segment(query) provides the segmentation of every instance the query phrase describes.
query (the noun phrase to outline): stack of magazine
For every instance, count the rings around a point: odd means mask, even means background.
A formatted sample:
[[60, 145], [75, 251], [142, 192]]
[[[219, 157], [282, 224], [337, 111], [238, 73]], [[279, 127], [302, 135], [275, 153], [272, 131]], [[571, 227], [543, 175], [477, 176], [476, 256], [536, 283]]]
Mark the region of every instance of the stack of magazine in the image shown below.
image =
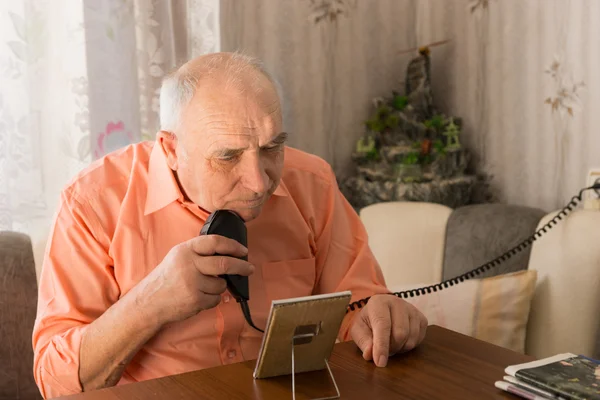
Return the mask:
[[551, 399], [570, 400], [600, 400], [600, 362], [583, 356], [569, 353], [566, 353], [528, 363], [510, 366], [505, 369], [506, 375], [502, 381], [495, 382], [496, 387], [526, 399], [537, 400]]

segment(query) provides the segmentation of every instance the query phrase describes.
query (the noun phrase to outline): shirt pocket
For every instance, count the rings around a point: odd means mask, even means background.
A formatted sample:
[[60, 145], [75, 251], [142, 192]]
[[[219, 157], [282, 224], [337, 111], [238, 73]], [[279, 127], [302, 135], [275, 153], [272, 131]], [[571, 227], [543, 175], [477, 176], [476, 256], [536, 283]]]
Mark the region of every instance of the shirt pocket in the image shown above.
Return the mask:
[[315, 258], [308, 258], [267, 263], [263, 264], [262, 270], [266, 295], [269, 301], [290, 298], [306, 296], [312, 295], [316, 276], [316, 262]]

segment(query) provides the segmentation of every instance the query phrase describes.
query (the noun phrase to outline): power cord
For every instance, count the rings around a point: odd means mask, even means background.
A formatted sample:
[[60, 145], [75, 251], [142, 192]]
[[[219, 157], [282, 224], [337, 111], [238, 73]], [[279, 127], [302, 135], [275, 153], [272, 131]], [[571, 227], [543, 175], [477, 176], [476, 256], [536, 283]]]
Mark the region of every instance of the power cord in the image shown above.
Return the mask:
[[244, 317], [249, 325], [256, 330], [264, 334], [264, 330], [259, 329], [261, 328], [256, 327], [252, 320], [250, 310], [248, 304], [246, 300], [240, 300], [238, 301], [241, 307]]
[[[499, 265], [530, 246], [538, 239], [572, 211], [582, 200], [584, 191], [592, 190], [596, 191], [600, 190], [600, 182], [589, 187], [582, 189], [578, 195], [574, 196], [568, 204], [554, 217], [542, 227], [522, 242], [496, 258], [472, 270], [462, 274], [454, 278], [446, 280], [436, 284], [424, 287], [397, 292], [388, 294], [403, 298], [413, 297], [438, 291], [475, 277]], [[368, 297], [349, 304], [346, 312], [353, 311], [361, 308], [368, 303], [370, 297]]]

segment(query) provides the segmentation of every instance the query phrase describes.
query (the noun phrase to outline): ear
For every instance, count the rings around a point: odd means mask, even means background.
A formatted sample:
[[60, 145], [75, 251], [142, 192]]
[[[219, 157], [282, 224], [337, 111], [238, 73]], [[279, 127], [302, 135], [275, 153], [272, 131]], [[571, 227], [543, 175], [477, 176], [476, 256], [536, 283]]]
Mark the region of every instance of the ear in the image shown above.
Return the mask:
[[157, 136], [158, 142], [162, 147], [167, 159], [167, 163], [172, 170], [176, 171], [178, 168], [178, 161], [176, 149], [177, 148], [178, 140], [177, 136], [174, 133], [165, 131], [158, 131]]

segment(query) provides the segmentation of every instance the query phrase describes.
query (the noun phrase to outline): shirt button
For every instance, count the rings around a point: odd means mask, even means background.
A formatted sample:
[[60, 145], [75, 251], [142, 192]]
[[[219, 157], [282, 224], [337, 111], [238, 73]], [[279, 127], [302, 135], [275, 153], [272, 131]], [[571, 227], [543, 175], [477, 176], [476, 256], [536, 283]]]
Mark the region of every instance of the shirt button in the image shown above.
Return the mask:
[[228, 303], [230, 300], [230, 296], [228, 295], [224, 295], [223, 298], [224, 303]]
[[233, 359], [236, 355], [236, 351], [234, 350], [230, 350], [227, 354], [228, 358]]

